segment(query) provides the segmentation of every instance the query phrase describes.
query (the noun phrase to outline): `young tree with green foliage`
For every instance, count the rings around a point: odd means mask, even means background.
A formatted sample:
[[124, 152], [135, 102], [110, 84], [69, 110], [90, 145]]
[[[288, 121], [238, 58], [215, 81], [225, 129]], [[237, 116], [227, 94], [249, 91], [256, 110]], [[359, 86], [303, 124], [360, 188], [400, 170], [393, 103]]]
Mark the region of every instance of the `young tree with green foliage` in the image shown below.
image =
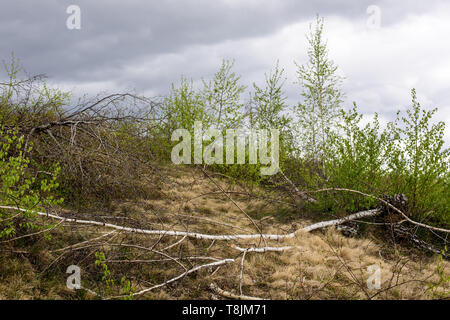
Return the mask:
[[206, 106], [206, 111], [211, 118], [213, 127], [214, 126], [221, 130], [237, 128], [241, 125], [244, 118], [243, 113], [243, 104], [241, 100], [241, 94], [245, 91], [246, 87], [240, 84], [240, 76], [233, 72], [234, 61], [223, 60], [219, 71], [215, 74], [214, 79], [208, 82], [203, 80], [204, 87], [202, 93]]
[[210, 122], [205, 111], [205, 106], [201, 95], [194, 88], [192, 80], [190, 81], [183, 76], [178, 87], [172, 84], [172, 89], [169, 96], [165, 100], [164, 102], [166, 113], [170, 127], [173, 129], [183, 128], [191, 131], [193, 130], [195, 121]]
[[329, 129], [333, 127], [341, 105], [343, 96], [340, 90], [340, 86], [343, 78], [337, 75], [337, 67], [334, 63], [328, 56], [327, 44], [323, 39], [323, 27], [324, 19], [317, 16], [316, 23], [314, 28], [310, 24], [310, 34], [306, 36], [309, 44], [308, 55], [308, 62], [304, 65], [298, 65], [297, 75], [299, 84], [303, 87], [302, 97], [304, 102], [298, 104], [296, 108], [296, 114], [298, 119], [299, 131], [299, 136], [303, 137], [303, 145], [300, 146], [307, 157], [314, 160], [323, 159]]
[[153, 149], [159, 159], [171, 160], [171, 151], [174, 145], [171, 139], [172, 133], [177, 129], [187, 129], [192, 135], [194, 132], [194, 126], [196, 121], [200, 121], [205, 124], [210, 124], [210, 119], [206, 113], [204, 101], [201, 94], [194, 88], [193, 81], [182, 76], [178, 86], [172, 84], [171, 93], [163, 100], [163, 111], [166, 122], [162, 126], [157, 123], [150, 123], [151, 131], [155, 141], [157, 141], [157, 145]]
[[275, 69], [268, 74], [265, 74], [265, 87], [260, 87], [254, 83], [253, 85], [254, 91], [250, 105], [250, 124], [252, 128], [259, 129], [278, 129], [280, 133], [280, 139], [279, 143], [280, 149], [280, 160], [282, 161], [292, 152], [293, 138], [292, 131], [290, 126], [292, 119], [286, 113], [288, 106], [286, 102], [287, 98], [283, 89], [286, 79], [284, 73], [284, 69], [279, 67], [279, 63], [277, 62]]
[[390, 156], [388, 162], [390, 181], [393, 186], [393, 193], [405, 193], [409, 200], [411, 214], [419, 219], [428, 218], [433, 218], [450, 225], [450, 200], [449, 169], [450, 149], [444, 149], [444, 135], [445, 125], [443, 121], [432, 124], [431, 120], [437, 109], [428, 111], [422, 108], [417, 99], [416, 91], [412, 88], [412, 107], [406, 111], [406, 116], [400, 117], [400, 111], [397, 115], [397, 119], [393, 122], [389, 123], [388, 128], [391, 140], [388, 151]]
[[283, 88], [286, 78], [284, 75], [284, 69], [280, 69], [278, 61], [276, 67], [269, 75], [265, 74], [265, 86], [262, 88], [253, 83], [254, 92], [252, 99], [252, 110], [251, 114], [252, 120], [252, 127], [256, 127], [259, 129], [266, 129], [275, 128], [281, 130], [285, 129], [289, 124], [291, 120], [287, 115], [282, 113], [287, 110], [288, 106], [286, 102], [286, 97]]

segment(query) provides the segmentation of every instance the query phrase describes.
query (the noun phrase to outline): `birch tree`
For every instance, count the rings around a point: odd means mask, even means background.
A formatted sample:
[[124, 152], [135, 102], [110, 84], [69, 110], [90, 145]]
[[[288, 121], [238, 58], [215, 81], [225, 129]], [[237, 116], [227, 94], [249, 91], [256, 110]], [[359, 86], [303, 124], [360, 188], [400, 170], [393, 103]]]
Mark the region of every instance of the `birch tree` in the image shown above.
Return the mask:
[[327, 43], [323, 39], [323, 31], [324, 19], [317, 16], [315, 26], [310, 25], [310, 31], [307, 36], [307, 40], [309, 45], [307, 63], [303, 65], [296, 64], [298, 68], [297, 71], [298, 83], [302, 86], [303, 90], [302, 95], [303, 101], [296, 106], [296, 114], [298, 121], [298, 128], [303, 139], [302, 145], [300, 146], [307, 157], [314, 160], [322, 160], [325, 152], [328, 131], [332, 129], [339, 111], [343, 96], [340, 90], [340, 86], [343, 79], [337, 73], [337, 67], [332, 60], [329, 59], [328, 54]]
[[234, 61], [223, 60], [219, 71], [215, 74], [214, 79], [208, 82], [203, 80], [204, 88], [202, 94], [206, 105], [207, 111], [212, 120], [213, 124], [219, 129], [234, 128], [238, 127], [242, 123], [243, 117], [241, 95], [245, 90], [246, 87], [240, 84], [240, 76], [233, 71]]
[[254, 83], [253, 85], [254, 89], [254, 93], [252, 99], [253, 108], [252, 109], [252, 121], [259, 129], [279, 129], [280, 131], [286, 129], [291, 119], [287, 115], [282, 113], [287, 110], [288, 106], [286, 102], [286, 97], [283, 87], [286, 80], [284, 73], [284, 69], [280, 68], [278, 63], [277, 63], [274, 70], [269, 74], [265, 75], [265, 87], [260, 87]]
[[284, 87], [286, 79], [284, 69], [279, 67], [279, 62], [269, 74], [265, 74], [265, 86], [261, 87], [254, 83], [253, 85], [254, 91], [251, 101], [250, 118], [250, 123], [253, 128], [260, 129], [278, 129], [280, 133], [280, 153], [281, 159], [286, 158], [291, 151], [292, 143], [293, 139], [291, 127], [291, 118], [287, 114], [288, 109], [287, 98], [285, 94]]

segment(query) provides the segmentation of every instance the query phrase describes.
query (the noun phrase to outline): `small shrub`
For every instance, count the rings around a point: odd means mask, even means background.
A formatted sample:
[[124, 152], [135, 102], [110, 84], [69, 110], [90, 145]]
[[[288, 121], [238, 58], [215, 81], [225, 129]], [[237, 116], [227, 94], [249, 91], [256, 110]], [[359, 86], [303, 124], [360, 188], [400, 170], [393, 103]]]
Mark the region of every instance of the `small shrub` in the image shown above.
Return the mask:
[[51, 178], [42, 178], [38, 180], [29, 173], [28, 168], [30, 160], [24, 156], [25, 151], [30, 152], [32, 147], [26, 148], [24, 144], [24, 136], [18, 136], [17, 131], [9, 129], [0, 128], [0, 201], [0, 205], [26, 209], [25, 212], [4, 209], [0, 209], [0, 238], [5, 237], [12, 237], [16, 235], [19, 230], [26, 232], [33, 229], [43, 229], [45, 225], [37, 223], [38, 216], [35, 212], [44, 206], [48, 206], [60, 204], [63, 200], [54, 198], [51, 194], [58, 186], [56, 180], [60, 170], [58, 165], [55, 166], [50, 173], [43, 174], [50, 174]]

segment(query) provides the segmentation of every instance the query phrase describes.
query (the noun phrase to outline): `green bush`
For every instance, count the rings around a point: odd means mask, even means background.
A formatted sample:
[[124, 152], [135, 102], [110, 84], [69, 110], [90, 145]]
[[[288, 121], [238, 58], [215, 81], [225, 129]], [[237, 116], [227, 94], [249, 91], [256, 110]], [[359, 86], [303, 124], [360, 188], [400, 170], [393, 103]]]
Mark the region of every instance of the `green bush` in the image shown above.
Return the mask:
[[[450, 217], [449, 161], [450, 149], [444, 149], [444, 138], [445, 122], [432, 123], [432, 118], [437, 109], [429, 111], [423, 109], [417, 100], [415, 89], [412, 89], [412, 107], [406, 111], [406, 115], [401, 118], [399, 111], [395, 121], [389, 123], [385, 130], [381, 130], [377, 114], [372, 121], [363, 127], [360, 124], [363, 115], [358, 112], [356, 106], [347, 112], [341, 111], [341, 121], [339, 133], [330, 133], [327, 148], [327, 155], [321, 169], [324, 175], [321, 181], [321, 187], [330, 188], [345, 188], [359, 191], [378, 197], [396, 194], [405, 194], [409, 200], [409, 209], [407, 213], [415, 219], [422, 221], [427, 218], [432, 224], [450, 225]], [[377, 199], [346, 192], [337, 192], [331, 197], [327, 194], [318, 194], [322, 210], [325, 205], [333, 211], [341, 211], [352, 212], [377, 206]]]
[[15, 130], [0, 128], [0, 204], [3, 206], [8, 206], [26, 209], [25, 213], [12, 210], [4, 209], [0, 209], [0, 238], [5, 237], [12, 237], [16, 235], [20, 229], [24, 233], [32, 229], [39, 229], [45, 226], [36, 222], [38, 217], [35, 211], [45, 206], [60, 204], [63, 199], [56, 199], [50, 194], [59, 186], [56, 181], [59, 171], [59, 166], [55, 166], [50, 173], [46, 172], [43, 174], [52, 176], [50, 179], [45, 178], [37, 179], [31, 176], [30, 172], [27, 170], [30, 160], [24, 156], [24, 151], [31, 152], [31, 146], [25, 150], [24, 140], [24, 136], [18, 136]]
[[391, 141], [386, 152], [389, 154], [387, 164], [389, 171], [388, 177], [391, 184], [391, 193], [405, 193], [409, 200], [410, 212], [413, 217], [421, 220], [425, 218], [450, 225], [450, 212], [449, 163], [450, 149], [444, 149], [444, 137], [445, 123], [441, 121], [433, 124], [431, 120], [438, 109], [428, 111], [423, 109], [417, 100], [416, 91], [412, 89], [412, 106], [402, 118], [398, 112], [397, 119], [388, 125], [388, 131]]
[[[386, 173], [384, 164], [387, 158], [387, 148], [388, 144], [387, 133], [381, 131], [377, 114], [371, 123], [366, 124], [363, 128], [360, 124], [363, 115], [358, 113], [356, 105], [348, 112], [340, 110], [342, 121], [338, 126], [340, 130], [339, 134], [330, 132], [327, 153], [323, 167], [326, 178], [325, 187], [334, 187], [345, 188], [359, 191], [380, 197], [385, 193], [390, 191], [386, 189], [385, 178]], [[339, 208], [345, 211], [350, 212], [367, 209], [376, 205], [376, 199], [364, 197], [351, 193], [339, 192], [334, 195], [333, 201], [338, 203]], [[322, 196], [325, 203], [330, 201], [328, 196]]]

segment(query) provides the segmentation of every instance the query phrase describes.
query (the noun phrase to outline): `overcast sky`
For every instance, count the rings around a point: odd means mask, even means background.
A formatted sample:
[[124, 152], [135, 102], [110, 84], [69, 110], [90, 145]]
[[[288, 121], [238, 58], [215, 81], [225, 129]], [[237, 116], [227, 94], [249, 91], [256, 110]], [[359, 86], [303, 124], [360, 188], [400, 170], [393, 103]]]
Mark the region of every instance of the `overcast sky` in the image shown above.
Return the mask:
[[[179, 81], [181, 74], [196, 80], [211, 78], [223, 59], [236, 59], [235, 70], [242, 75], [242, 81], [247, 85], [264, 82], [264, 73], [270, 71], [278, 59], [287, 72], [286, 92], [291, 104], [300, 100], [300, 89], [295, 83], [295, 62], [305, 64], [307, 46], [305, 36], [309, 25], [318, 13], [325, 18], [325, 36], [328, 40], [330, 56], [339, 67], [339, 71], [346, 79], [343, 85], [348, 107], [354, 100], [366, 115], [379, 112], [384, 122], [391, 119], [397, 110], [410, 106], [410, 90], [415, 86], [422, 106], [439, 108], [438, 119], [450, 123], [450, 2], [445, 0], [409, 1], [323, 0], [319, 1], [281, 0], [182, 0], [175, 1], [101, 0], [68, 1], [63, 0], [2, 0], [0, 7], [0, 58], [7, 60], [13, 50], [29, 74], [47, 73], [52, 83], [78, 93], [113, 92], [131, 90], [150, 96], [167, 95], [171, 83]], [[66, 8], [73, 3], [81, 8], [81, 29], [68, 30]], [[372, 5], [380, 9], [380, 25], [373, 24], [375, 11], [367, 10]], [[446, 129], [446, 143], [450, 145], [450, 128]]]

